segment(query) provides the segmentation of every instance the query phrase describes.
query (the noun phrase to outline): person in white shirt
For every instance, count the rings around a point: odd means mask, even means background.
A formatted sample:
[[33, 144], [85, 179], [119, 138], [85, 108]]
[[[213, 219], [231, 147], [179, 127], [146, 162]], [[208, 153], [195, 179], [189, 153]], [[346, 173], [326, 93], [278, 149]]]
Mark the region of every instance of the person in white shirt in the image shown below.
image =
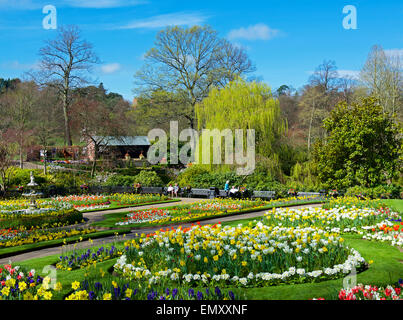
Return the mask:
[[174, 189], [172, 185], [173, 184], [170, 184], [167, 190], [168, 194], [170, 193], [171, 195], [171, 197], [173, 197]]

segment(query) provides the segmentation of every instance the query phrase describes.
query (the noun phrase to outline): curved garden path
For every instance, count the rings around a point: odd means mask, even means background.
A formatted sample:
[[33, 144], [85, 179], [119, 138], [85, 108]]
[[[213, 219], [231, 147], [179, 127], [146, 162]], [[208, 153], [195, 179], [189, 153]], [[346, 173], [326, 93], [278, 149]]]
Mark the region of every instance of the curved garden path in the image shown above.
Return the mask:
[[[141, 233], [147, 234], [154, 233], [162, 228], [177, 228], [181, 226], [184, 228], [190, 227], [193, 223], [184, 223], [165, 226], [146, 227], [130, 230], [132, 231], [124, 236], [110, 236], [89, 241], [85, 241], [74, 244], [66, 245], [64, 249], [60, 246], [56, 247], [43, 249], [0, 259], [0, 264], [14, 263], [20, 261], [44, 257], [52, 255], [60, 255], [67, 251], [72, 250], [75, 245], [75, 249], [84, 249], [105, 244], [123, 241], [135, 238]], [[204, 199], [181, 198], [181, 202], [159, 204], [136, 207], [137, 208], [126, 208], [94, 212], [84, 214], [85, 218], [89, 219], [85, 224], [102, 220], [103, 216], [109, 213], [124, 212], [128, 212], [135, 209], [140, 209], [173, 206], [183, 203], [190, 203], [202, 200]], [[243, 219], [262, 217], [268, 210], [266, 209], [249, 213], [223, 217], [214, 218], [200, 221], [200, 225], [213, 224], [221, 222], [228, 222]], [[288, 207], [294, 209], [310, 207], [321, 207], [323, 204], [307, 204], [305, 205], [297, 205]]]

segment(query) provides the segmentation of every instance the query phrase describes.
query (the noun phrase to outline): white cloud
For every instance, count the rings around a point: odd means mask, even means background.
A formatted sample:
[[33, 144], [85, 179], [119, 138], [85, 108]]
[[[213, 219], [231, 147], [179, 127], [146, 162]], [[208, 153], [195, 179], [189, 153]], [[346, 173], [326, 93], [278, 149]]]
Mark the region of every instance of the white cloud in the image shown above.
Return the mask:
[[273, 29], [266, 25], [262, 23], [258, 24], [249, 26], [246, 28], [241, 27], [243, 28], [233, 30], [229, 32], [228, 38], [231, 40], [235, 39], [258, 40], [269, 40], [273, 38], [278, 35], [279, 31], [280, 30]]
[[101, 71], [105, 74], [111, 74], [116, 72], [120, 70], [121, 69], [121, 65], [118, 63], [109, 63], [111, 64], [106, 64], [102, 66], [101, 67]]
[[386, 49], [388, 50], [384, 50], [385, 54], [389, 56], [403, 56], [403, 49]]
[[347, 78], [358, 79], [360, 74], [360, 71], [354, 70], [337, 70], [340, 79], [341, 78]]
[[125, 26], [117, 27], [119, 29], [145, 29], [161, 28], [173, 25], [182, 25], [191, 26], [204, 23], [203, 22], [208, 18], [202, 14], [198, 13], [191, 13], [180, 12], [176, 13], [160, 15], [144, 19], [138, 20], [133, 21], [126, 25]]

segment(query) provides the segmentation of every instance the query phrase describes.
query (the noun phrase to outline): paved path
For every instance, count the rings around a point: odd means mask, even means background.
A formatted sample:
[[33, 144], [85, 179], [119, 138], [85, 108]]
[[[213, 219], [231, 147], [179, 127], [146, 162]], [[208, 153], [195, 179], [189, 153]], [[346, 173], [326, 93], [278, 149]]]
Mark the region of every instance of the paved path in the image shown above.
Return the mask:
[[[125, 237], [121, 236], [113, 236], [97, 239], [93, 239], [92, 242], [86, 241], [76, 244], [76, 249], [81, 249], [108, 244], [120, 241], [123, 241], [135, 238], [141, 233], [148, 234], [153, 233], [163, 228], [171, 227], [176, 228], [180, 226], [185, 228], [190, 227], [193, 223], [185, 223], [183, 224], [178, 224], [162, 227], [149, 227], [131, 231], [131, 233], [125, 235]], [[11, 257], [0, 259], [0, 264], [4, 264], [10, 262], [14, 263], [19, 261], [23, 261], [31, 259], [44, 257], [52, 255], [61, 255], [65, 252], [73, 249], [74, 244], [65, 246], [65, 248], [60, 247], [49, 248], [22, 254]], [[265, 209], [265, 210], [225, 217], [221, 217], [205, 220], [200, 222], [201, 225], [214, 224], [221, 222], [226, 222], [244, 219], [261, 217], [269, 210]], [[306, 205], [301, 205], [293, 206], [294, 209], [309, 207], [321, 207], [323, 204], [308, 204]], [[104, 214], [108, 211], [94, 213], [97, 220], [99, 218], [98, 214]], [[188, 202], [191, 202], [190, 198]]]

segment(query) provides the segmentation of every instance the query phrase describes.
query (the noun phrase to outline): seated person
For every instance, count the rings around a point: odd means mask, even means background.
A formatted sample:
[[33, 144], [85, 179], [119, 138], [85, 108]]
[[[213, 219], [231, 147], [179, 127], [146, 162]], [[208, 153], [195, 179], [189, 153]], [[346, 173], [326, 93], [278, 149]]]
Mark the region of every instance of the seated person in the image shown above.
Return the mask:
[[230, 197], [234, 197], [238, 194], [239, 190], [235, 188], [237, 187], [233, 186], [232, 187], [229, 191], [229, 193]]
[[140, 183], [136, 183], [135, 185], [135, 189], [136, 193], [141, 193], [141, 184]]
[[174, 189], [172, 185], [173, 184], [170, 184], [167, 190], [169, 196], [170, 195], [172, 197], [173, 197]]

